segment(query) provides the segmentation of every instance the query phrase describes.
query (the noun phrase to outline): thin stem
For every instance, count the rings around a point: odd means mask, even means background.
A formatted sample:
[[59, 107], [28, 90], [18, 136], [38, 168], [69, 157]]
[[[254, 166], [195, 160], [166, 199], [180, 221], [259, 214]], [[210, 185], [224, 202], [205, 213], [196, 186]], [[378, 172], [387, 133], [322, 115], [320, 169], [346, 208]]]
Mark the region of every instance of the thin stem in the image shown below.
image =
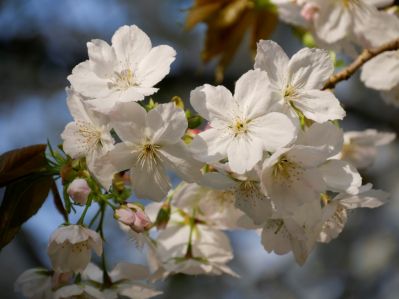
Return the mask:
[[366, 49], [358, 56], [354, 62], [344, 69], [336, 74], [332, 75], [326, 83], [323, 88], [323, 90], [328, 89], [333, 89], [338, 83], [342, 81], [347, 80], [359, 69], [367, 62], [373, 58], [384, 52], [398, 50], [399, 48], [399, 38], [387, 43], [386, 43], [381, 46], [377, 48], [371, 49]]
[[78, 224], [82, 225], [84, 223], [84, 219], [88, 210], [91, 205], [92, 199], [92, 195], [90, 194], [88, 198], [88, 200], [80, 218], [78, 221]]
[[92, 227], [94, 223], [100, 214], [101, 212], [101, 208], [100, 206], [96, 213], [91, 220], [89, 224], [89, 227]]

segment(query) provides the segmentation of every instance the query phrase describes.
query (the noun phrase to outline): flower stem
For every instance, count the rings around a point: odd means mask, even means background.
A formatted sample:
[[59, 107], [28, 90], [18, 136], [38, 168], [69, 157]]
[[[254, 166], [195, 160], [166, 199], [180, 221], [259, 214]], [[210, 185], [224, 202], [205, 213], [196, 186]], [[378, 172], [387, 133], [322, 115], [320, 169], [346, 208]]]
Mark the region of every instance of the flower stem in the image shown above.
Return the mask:
[[399, 38], [384, 44], [382, 46], [372, 49], [366, 49], [357, 57], [355, 61], [343, 70], [331, 76], [324, 86], [323, 90], [329, 89], [333, 89], [338, 83], [342, 81], [347, 80], [359, 69], [367, 62], [373, 58], [386, 51], [393, 51], [399, 49]]

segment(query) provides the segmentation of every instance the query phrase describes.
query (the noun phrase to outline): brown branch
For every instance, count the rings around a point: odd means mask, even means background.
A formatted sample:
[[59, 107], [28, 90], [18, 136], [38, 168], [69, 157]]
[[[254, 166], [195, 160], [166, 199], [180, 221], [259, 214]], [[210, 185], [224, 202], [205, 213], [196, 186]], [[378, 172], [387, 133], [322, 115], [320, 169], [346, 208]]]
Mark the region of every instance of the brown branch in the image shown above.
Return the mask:
[[342, 81], [347, 80], [360, 68], [367, 62], [373, 58], [386, 51], [391, 51], [399, 49], [399, 38], [398, 38], [381, 46], [377, 48], [371, 49], [365, 49], [356, 59], [356, 60], [347, 67], [341, 71], [331, 76], [324, 86], [323, 90], [327, 89], [331, 89], [335, 88], [336, 84]]

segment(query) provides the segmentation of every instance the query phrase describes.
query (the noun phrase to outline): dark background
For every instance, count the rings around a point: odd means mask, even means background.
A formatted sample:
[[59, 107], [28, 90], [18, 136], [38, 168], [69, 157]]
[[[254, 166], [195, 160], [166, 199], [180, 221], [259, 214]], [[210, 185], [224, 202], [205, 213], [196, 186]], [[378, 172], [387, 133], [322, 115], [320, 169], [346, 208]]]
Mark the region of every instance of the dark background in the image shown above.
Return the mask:
[[[87, 58], [86, 42], [96, 37], [109, 41], [114, 31], [120, 26], [126, 24], [136, 24], [150, 36], [154, 45], [167, 44], [175, 48], [178, 54], [169, 76], [159, 85], [161, 91], [153, 97], [159, 101], [168, 101], [174, 94], [188, 100], [190, 90], [204, 83], [213, 83], [214, 64], [203, 66], [199, 59], [203, 41], [204, 26], [200, 26], [192, 32], [184, 32], [183, 27], [185, 11], [193, 1], [163, 0], [2, 0], [0, 7], [0, 152], [35, 143], [45, 143], [48, 137], [54, 145], [60, 142], [59, 135], [67, 122], [71, 120], [65, 104], [65, 88], [68, 84], [66, 78], [74, 66]], [[295, 264], [291, 255], [279, 256], [265, 252], [256, 232], [234, 232], [230, 234], [236, 257], [230, 266], [241, 275], [241, 279], [226, 277], [188, 277], [181, 275], [168, 279], [159, 285], [165, 292], [160, 298], [173, 298], [280, 299], [300, 298], [313, 299], [363, 298], [394, 299], [399, 298], [399, 172], [398, 143], [381, 148], [380, 154], [375, 164], [363, 174], [366, 182], [371, 182], [378, 188], [384, 189], [392, 193], [391, 202], [382, 208], [374, 210], [359, 210], [352, 213], [348, 225], [339, 238], [326, 245], [319, 245], [304, 267], [300, 267]], [[48, 237], [62, 220], [55, 210], [52, 201], [48, 200], [38, 214], [26, 223], [23, 230], [14, 241], [0, 252], [0, 299], [20, 298], [13, 290], [13, 284], [20, 273], [29, 268], [49, 264], [46, 252]], [[338, 96], [348, 113], [342, 125], [346, 130], [374, 128], [399, 133], [399, 110], [385, 104], [376, 92], [364, 88], [356, 76], [348, 82], [342, 83], [337, 90]], [[114, 265], [118, 260], [144, 263], [144, 255], [134, 248], [133, 242], [121, 233], [114, 233], [107, 246], [112, 249], [110, 264]], [[233, 64], [227, 71], [224, 84], [231, 88], [242, 73], [253, 67], [246, 45], [240, 49]], [[279, 25], [272, 38], [281, 44], [291, 56], [302, 46], [285, 25]], [[107, 222], [110, 231], [120, 232], [110, 216]]]

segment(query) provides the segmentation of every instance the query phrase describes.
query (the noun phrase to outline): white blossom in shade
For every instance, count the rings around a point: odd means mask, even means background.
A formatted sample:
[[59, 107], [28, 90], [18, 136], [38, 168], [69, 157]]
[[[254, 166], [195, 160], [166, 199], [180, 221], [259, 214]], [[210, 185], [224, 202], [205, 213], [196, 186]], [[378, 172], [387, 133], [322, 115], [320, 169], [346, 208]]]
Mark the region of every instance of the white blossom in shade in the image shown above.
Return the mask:
[[392, 133], [384, 132], [379, 132], [373, 129], [369, 129], [364, 131], [349, 131], [344, 134], [344, 138], [345, 142], [341, 152], [337, 157], [337, 158], [348, 161], [357, 168], [361, 169], [369, 167], [374, 161], [377, 155], [378, 147], [389, 144], [396, 138], [396, 134]]
[[[232, 199], [231, 201], [237, 209], [241, 210], [250, 220], [249, 221], [241, 216], [237, 224], [242, 228], [253, 228], [264, 223], [272, 214], [272, 204], [270, 199], [263, 191], [260, 184], [258, 171], [253, 170], [242, 175], [238, 175], [232, 172], [228, 164], [221, 164], [217, 165], [213, 165], [218, 172], [204, 174], [204, 177], [209, 176], [211, 177], [205, 183], [204, 179], [202, 183], [212, 188], [224, 190], [226, 187]], [[227, 193], [218, 190], [219, 193]]]
[[[122, 296], [133, 299], [147, 299], [161, 294], [162, 292], [156, 290], [149, 285], [141, 281], [148, 279], [149, 275], [148, 269], [142, 265], [126, 263], [118, 263], [108, 274], [112, 284], [110, 288], [105, 288], [101, 291], [106, 299], [116, 299]], [[82, 278], [87, 281], [102, 284], [103, 282], [103, 271], [97, 266], [91, 263], [90, 263], [82, 274]]]
[[108, 299], [100, 290], [90, 285], [84, 284], [71, 284], [73, 285], [69, 285], [59, 288], [54, 294], [54, 299], [73, 299], [77, 298], [92, 299]]
[[270, 252], [274, 252], [279, 255], [282, 255], [292, 251], [294, 255], [295, 259], [298, 264], [303, 265], [317, 242], [323, 223], [323, 216], [320, 204], [318, 201], [313, 201], [298, 207], [294, 215], [285, 217], [269, 219], [265, 224], [261, 235], [262, 239], [262, 243], [266, 251]]
[[[164, 272], [163, 276], [175, 273], [184, 273], [190, 275], [196, 275], [200, 274], [215, 275], [228, 274], [238, 276], [225, 264], [233, 258], [232, 249], [228, 238], [223, 232], [202, 224], [197, 224], [192, 228], [192, 232], [190, 235], [190, 225], [179, 223], [169, 225], [166, 229], [161, 231], [157, 238], [156, 254], [161, 263]], [[191, 234], [191, 246], [188, 246]]]
[[190, 101], [195, 110], [203, 117], [209, 121], [210, 128], [196, 135], [192, 143], [192, 148], [197, 158], [204, 162], [211, 163], [216, 162], [227, 157], [232, 171], [242, 174], [252, 169], [263, 157], [265, 151], [274, 152], [279, 148], [288, 144], [295, 138], [296, 129], [293, 123], [283, 114], [271, 111], [275, 101], [271, 94], [266, 73], [259, 70], [255, 70], [245, 73], [236, 83], [234, 97], [226, 87], [206, 85], [199, 87], [191, 92]]
[[170, 181], [166, 174], [167, 169], [172, 170], [183, 179], [189, 182], [193, 182], [201, 176], [200, 168], [202, 164], [192, 158], [192, 154], [181, 139], [187, 128], [187, 120], [183, 110], [177, 108], [174, 103], [161, 104], [148, 112], [137, 103], [125, 103], [119, 105], [111, 116], [113, 127], [122, 141], [109, 153], [110, 159], [117, 171], [130, 169], [131, 182], [132, 188], [138, 197], [159, 201], [165, 198], [171, 186]]
[[333, 61], [326, 50], [305, 48], [297, 52], [290, 60], [282, 48], [276, 42], [263, 40], [258, 43], [257, 52], [255, 60], [255, 68], [260, 69], [267, 72], [270, 83], [270, 87], [277, 98], [282, 111], [294, 117], [299, 113], [303, 114], [306, 118], [322, 123], [330, 120], [343, 119], [345, 113], [338, 100], [331, 91], [324, 91], [320, 90], [332, 74], [334, 70]]
[[298, 143], [289, 148], [281, 149], [265, 160], [261, 173], [261, 181], [262, 187], [265, 192], [271, 199], [277, 214], [294, 213], [297, 208], [306, 203], [314, 201], [319, 201], [321, 193], [326, 191], [356, 193], [361, 185], [361, 177], [355, 168], [347, 162], [331, 158], [340, 151], [342, 144], [342, 131], [330, 123], [319, 124], [315, 123], [302, 134], [298, 139]]
[[72, 90], [67, 90], [68, 94], [67, 105], [74, 119], [74, 121], [67, 124], [61, 135], [63, 142], [63, 151], [74, 159], [81, 158], [86, 158], [87, 167], [94, 175], [101, 184], [107, 189], [111, 186], [112, 176], [115, 171], [110, 162], [106, 160], [106, 155], [113, 147], [114, 141], [110, 133], [111, 128], [108, 119], [104, 116], [87, 108], [81, 96]]
[[350, 41], [366, 48], [378, 46], [391, 39], [395, 38], [395, 33], [394, 28], [388, 29], [395, 21], [395, 16], [389, 14], [378, 10], [375, 6], [380, 6], [385, 3], [381, 1], [355, 0], [305, 0], [300, 2], [303, 4], [302, 13], [305, 8], [310, 5], [317, 8], [310, 20], [311, 25], [311, 29], [318, 39], [328, 44], [335, 44], [344, 43]]
[[302, 6], [302, 5], [301, 1], [294, 0], [271, 0], [272, 3], [277, 6], [279, 18], [285, 22], [293, 25], [302, 27], [303, 28], [307, 28], [309, 24], [307, 23], [306, 18], [305, 20], [301, 14]]
[[[364, 64], [362, 70], [361, 75], [361, 79], [367, 87], [380, 91], [384, 100], [389, 104], [399, 107], [399, 50], [394, 51], [389, 51], [382, 53]], [[399, 18], [398, 21], [399, 24]]]
[[73, 88], [87, 98], [87, 103], [94, 109], [104, 113], [108, 113], [114, 108], [117, 103], [143, 100], [144, 96], [150, 95], [158, 90], [153, 87], [169, 73], [171, 64], [175, 59], [176, 53], [174, 49], [165, 45], [158, 46], [153, 48], [149, 37], [141, 30], [136, 26], [123, 26], [116, 31], [112, 38], [112, 45], [107, 44], [105, 41], [97, 39], [93, 40], [87, 44], [89, 59], [76, 66], [68, 78]]
[[67, 225], [59, 228], [51, 235], [48, 247], [48, 253], [54, 270], [61, 272], [82, 272], [86, 267], [90, 261], [91, 255], [91, 251], [94, 250], [98, 255], [102, 255], [102, 240], [99, 234], [94, 231], [79, 225]]
[[16, 281], [14, 287], [15, 291], [19, 292], [28, 299], [53, 299], [52, 282], [52, 275], [48, 270], [40, 268], [36, 268], [27, 270], [20, 275]]
[[326, 205], [323, 210], [325, 221], [319, 236], [319, 242], [327, 243], [338, 236], [342, 231], [346, 223], [348, 216], [348, 210], [352, 210], [358, 208], [375, 208], [379, 207], [385, 203], [389, 195], [389, 194], [381, 190], [372, 189], [372, 184], [367, 184], [360, 187], [358, 194], [352, 194], [340, 193], [331, 200], [326, 194], [321, 197], [326, 201]]
[[[190, 213], [193, 209], [197, 209], [196, 217], [214, 228], [221, 229], [253, 228], [254, 226], [251, 220], [241, 211], [235, 207], [235, 196], [231, 189], [225, 190], [216, 190], [193, 183], [190, 184], [183, 182], [174, 191], [172, 199], [174, 207], [181, 209]], [[212, 179], [219, 179], [215, 176], [212, 176]]]

